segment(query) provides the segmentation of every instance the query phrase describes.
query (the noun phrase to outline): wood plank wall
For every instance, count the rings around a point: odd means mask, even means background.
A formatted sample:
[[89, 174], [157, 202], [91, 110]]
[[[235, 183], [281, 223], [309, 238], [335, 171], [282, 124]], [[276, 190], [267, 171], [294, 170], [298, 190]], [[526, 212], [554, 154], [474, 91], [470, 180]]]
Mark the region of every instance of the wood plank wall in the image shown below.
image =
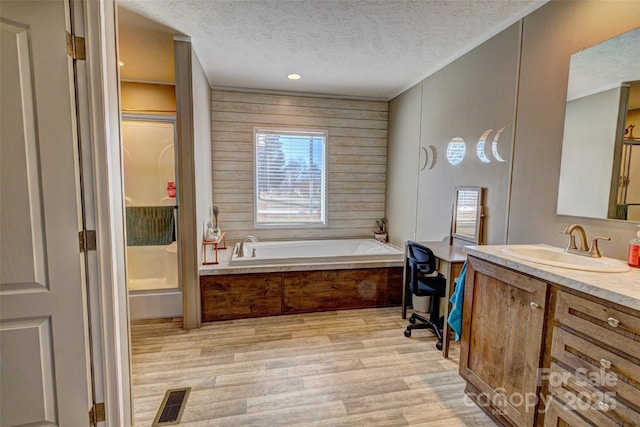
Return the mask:
[[[384, 217], [385, 207], [388, 118], [388, 101], [338, 99], [274, 94], [252, 93], [212, 89], [212, 149], [213, 203], [220, 209], [219, 226], [227, 232], [227, 239], [232, 243], [251, 233], [261, 240], [290, 239], [372, 237], [376, 219]], [[253, 127], [326, 129], [328, 133], [328, 227], [320, 228], [274, 229], [254, 228]]]

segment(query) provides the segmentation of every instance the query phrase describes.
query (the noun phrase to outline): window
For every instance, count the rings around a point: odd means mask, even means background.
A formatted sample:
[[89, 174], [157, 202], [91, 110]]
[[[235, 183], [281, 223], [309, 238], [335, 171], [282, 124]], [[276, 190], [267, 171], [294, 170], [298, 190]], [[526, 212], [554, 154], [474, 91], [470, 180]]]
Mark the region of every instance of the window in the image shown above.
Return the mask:
[[255, 149], [255, 226], [326, 226], [326, 211], [327, 189], [326, 183], [327, 131], [262, 129], [254, 129]]

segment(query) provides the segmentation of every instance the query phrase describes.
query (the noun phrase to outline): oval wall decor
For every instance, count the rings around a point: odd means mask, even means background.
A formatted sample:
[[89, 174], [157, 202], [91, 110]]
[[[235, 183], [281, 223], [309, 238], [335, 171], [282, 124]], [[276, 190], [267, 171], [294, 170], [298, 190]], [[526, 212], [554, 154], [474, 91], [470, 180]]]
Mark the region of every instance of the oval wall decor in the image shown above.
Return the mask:
[[457, 165], [461, 163], [466, 153], [466, 143], [462, 138], [458, 137], [454, 137], [448, 144], [446, 152], [446, 156], [448, 161], [451, 165]]

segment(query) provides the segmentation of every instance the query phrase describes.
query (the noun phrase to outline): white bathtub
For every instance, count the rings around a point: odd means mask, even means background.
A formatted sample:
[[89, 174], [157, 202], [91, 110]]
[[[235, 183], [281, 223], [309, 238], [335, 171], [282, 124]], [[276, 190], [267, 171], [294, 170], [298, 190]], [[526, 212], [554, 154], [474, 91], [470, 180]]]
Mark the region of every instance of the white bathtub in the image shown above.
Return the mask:
[[127, 246], [128, 276], [128, 286], [130, 291], [140, 291], [166, 289], [178, 289], [177, 244], [174, 242], [167, 246]]
[[245, 242], [243, 256], [239, 258], [238, 254], [240, 243], [236, 244], [230, 263], [233, 266], [241, 266], [285, 264], [320, 263], [363, 261], [401, 260], [404, 254], [402, 250], [388, 244], [379, 242], [374, 239], [341, 239], [337, 240], [280, 241]]
[[177, 249], [177, 244], [174, 242], [167, 246], [127, 246], [127, 271], [129, 298], [129, 311], [131, 320], [176, 317], [182, 317], [182, 293], [179, 287]]

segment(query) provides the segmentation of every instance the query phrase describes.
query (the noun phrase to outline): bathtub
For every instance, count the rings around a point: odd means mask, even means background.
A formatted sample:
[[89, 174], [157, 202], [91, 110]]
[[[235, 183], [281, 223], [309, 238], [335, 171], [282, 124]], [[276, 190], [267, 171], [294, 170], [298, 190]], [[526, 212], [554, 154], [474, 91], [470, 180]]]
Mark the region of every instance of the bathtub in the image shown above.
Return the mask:
[[177, 249], [177, 242], [165, 246], [127, 246], [127, 275], [129, 295], [129, 311], [131, 320], [176, 317], [182, 316], [182, 293], [179, 286]]
[[176, 241], [171, 244], [166, 246], [127, 246], [128, 276], [128, 286], [130, 291], [136, 291], [166, 289], [178, 289], [177, 246]]
[[238, 257], [239, 243], [231, 251], [229, 265], [224, 262], [214, 267], [200, 270], [200, 281], [202, 316], [203, 322], [322, 311], [393, 306], [402, 305], [404, 252], [396, 247], [370, 239], [342, 239], [336, 240], [245, 242], [244, 247], [244, 257]]
[[391, 245], [379, 242], [374, 239], [339, 239], [337, 240], [280, 241], [250, 242], [245, 243], [242, 257], [238, 256], [240, 244], [236, 244], [230, 262], [230, 266], [238, 266], [307, 264], [364, 261], [401, 260], [404, 255], [403, 251]]

